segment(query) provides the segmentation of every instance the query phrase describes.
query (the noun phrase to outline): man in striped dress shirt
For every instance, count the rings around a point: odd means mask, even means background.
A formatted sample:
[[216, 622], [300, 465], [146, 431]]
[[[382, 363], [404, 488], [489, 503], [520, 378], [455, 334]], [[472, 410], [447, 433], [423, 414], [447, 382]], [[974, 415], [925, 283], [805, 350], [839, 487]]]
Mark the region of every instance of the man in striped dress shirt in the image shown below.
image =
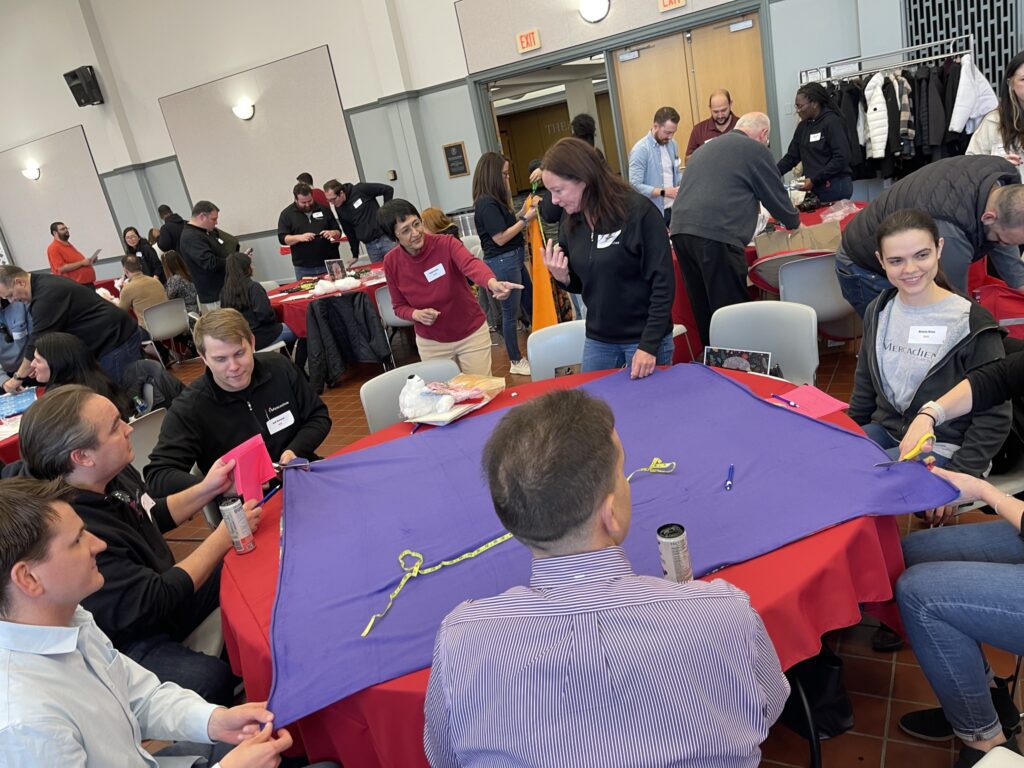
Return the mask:
[[761, 744], [790, 692], [776, 653], [746, 594], [724, 581], [679, 583], [634, 574], [620, 545], [628, 533], [631, 515], [630, 489], [623, 474], [624, 455], [609, 406], [579, 390], [554, 392], [514, 409], [501, 420], [484, 449], [483, 462], [497, 513], [504, 526], [534, 554], [530, 584], [491, 598], [464, 602], [445, 618], [437, 636], [426, 703], [425, 750], [432, 766], [684, 766], [753, 768], [759, 764]]

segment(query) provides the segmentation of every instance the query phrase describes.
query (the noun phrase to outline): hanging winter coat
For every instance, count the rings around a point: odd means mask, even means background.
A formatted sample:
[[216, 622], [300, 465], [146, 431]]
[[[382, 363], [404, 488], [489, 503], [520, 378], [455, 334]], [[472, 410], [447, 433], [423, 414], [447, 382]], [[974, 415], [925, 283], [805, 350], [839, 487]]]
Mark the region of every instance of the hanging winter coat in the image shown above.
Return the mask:
[[970, 53], [962, 57], [959, 81], [951, 114], [949, 129], [952, 132], [973, 133], [986, 115], [998, 106], [998, 99], [990, 83], [974, 64]]
[[883, 92], [884, 74], [876, 73], [869, 81], [865, 89], [864, 94], [867, 105], [866, 111], [867, 127], [866, 146], [867, 158], [878, 159], [884, 158], [889, 129], [886, 102]]

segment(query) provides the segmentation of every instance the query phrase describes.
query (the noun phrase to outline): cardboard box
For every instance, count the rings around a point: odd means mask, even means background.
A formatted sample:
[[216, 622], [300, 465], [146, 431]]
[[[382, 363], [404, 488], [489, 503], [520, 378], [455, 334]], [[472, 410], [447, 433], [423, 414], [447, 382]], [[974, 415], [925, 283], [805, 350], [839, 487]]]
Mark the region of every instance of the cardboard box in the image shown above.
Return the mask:
[[809, 226], [802, 226], [794, 232], [782, 229], [758, 235], [754, 241], [757, 257], [761, 258], [783, 252], [809, 250], [820, 250], [834, 253], [838, 250], [841, 240], [841, 230], [838, 222], [832, 221]]

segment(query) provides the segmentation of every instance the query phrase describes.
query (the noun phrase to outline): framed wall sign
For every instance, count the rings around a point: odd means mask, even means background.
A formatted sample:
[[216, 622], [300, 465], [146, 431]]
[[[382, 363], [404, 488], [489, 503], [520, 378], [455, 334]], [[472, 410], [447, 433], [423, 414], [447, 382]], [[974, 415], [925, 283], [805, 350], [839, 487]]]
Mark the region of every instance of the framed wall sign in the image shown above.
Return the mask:
[[449, 178], [453, 178], [462, 176], [466, 176], [470, 174], [464, 141], [443, 145], [447, 170]]

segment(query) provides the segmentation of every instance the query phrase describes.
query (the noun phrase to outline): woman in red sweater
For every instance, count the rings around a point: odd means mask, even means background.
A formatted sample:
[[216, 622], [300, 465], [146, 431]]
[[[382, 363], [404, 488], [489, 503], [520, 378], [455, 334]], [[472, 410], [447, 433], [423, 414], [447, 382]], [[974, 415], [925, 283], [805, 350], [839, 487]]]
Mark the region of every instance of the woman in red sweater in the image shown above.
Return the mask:
[[396, 316], [413, 322], [420, 359], [445, 358], [453, 359], [463, 373], [491, 375], [491, 343], [486, 318], [469, 288], [467, 279], [490, 292], [498, 300], [505, 299], [513, 289], [522, 289], [521, 285], [498, 280], [482, 260], [476, 259], [456, 238], [428, 233], [416, 208], [407, 200], [393, 199], [381, 208], [378, 218], [386, 234], [400, 244], [385, 255], [384, 269]]

